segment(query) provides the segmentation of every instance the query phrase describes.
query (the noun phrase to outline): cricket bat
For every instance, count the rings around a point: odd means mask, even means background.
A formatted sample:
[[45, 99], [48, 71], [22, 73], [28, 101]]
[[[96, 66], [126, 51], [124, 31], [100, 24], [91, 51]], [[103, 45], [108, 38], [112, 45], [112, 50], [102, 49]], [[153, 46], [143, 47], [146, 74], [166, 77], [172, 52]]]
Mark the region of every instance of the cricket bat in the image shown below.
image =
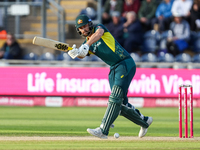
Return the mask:
[[68, 51], [73, 49], [73, 48], [68, 46], [70, 45], [66, 43], [64, 43], [50, 39], [46, 38], [40, 37], [35, 36], [33, 40], [33, 44], [35, 45], [42, 46], [53, 49], [63, 51], [68, 52]]

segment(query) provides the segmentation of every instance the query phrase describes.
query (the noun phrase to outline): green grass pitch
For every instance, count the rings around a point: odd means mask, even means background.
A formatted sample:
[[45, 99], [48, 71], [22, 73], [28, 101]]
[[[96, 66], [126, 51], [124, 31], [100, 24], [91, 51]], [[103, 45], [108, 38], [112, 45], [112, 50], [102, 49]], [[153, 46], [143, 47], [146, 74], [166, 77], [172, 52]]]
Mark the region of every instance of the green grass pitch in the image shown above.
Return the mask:
[[[0, 149], [40, 149], [44, 150], [49, 149], [177, 149], [200, 149], [200, 108], [194, 108], [194, 138], [187, 139], [183, 138], [183, 139], [178, 138], [179, 127], [178, 120], [178, 108], [139, 108], [142, 114], [152, 116], [154, 120], [148, 131], [147, 135], [143, 138], [137, 138], [140, 128], [140, 127], [134, 124], [120, 115], [114, 123], [115, 127], [111, 129], [107, 140], [98, 139], [89, 135], [86, 130], [88, 128], [95, 128], [100, 125], [103, 116], [106, 109], [105, 107], [64, 107], [60, 108], [50, 107], [4, 107], [0, 106]], [[116, 132], [120, 134], [119, 139], [114, 139], [113, 136]]]

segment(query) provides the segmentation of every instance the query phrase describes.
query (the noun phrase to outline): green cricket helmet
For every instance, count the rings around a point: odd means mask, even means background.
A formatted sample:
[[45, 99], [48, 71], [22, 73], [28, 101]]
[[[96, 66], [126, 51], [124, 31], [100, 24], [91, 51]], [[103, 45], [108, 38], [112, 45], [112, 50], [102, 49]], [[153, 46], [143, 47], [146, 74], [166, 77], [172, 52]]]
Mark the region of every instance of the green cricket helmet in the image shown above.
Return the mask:
[[92, 32], [93, 27], [93, 23], [91, 19], [86, 15], [82, 14], [83, 15], [79, 15], [76, 19], [76, 23], [75, 28], [76, 26], [76, 31], [82, 36], [87, 37], [83, 35], [82, 34], [79, 29], [81, 27], [87, 24], [89, 25], [89, 31], [87, 36], [91, 34]]

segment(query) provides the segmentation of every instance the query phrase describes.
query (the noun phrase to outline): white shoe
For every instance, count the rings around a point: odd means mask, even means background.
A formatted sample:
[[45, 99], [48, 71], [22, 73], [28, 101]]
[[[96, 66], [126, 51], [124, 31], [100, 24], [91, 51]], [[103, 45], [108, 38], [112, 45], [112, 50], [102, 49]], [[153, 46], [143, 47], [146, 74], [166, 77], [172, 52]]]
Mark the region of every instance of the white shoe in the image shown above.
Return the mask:
[[[147, 132], [148, 128], [141, 127], [140, 131], [138, 136], [141, 138], [145, 136]], [[148, 117], [148, 118], [147, 122], [149, 126], [150, 126], [153, 121], [153, 118], [152, 117]]]
[[107, 135], [104, 135], [101, 130], [99, 126], [98, 128], [94, 129], [92, 129], [88, 128], [87, 131], [89, 133], [92, 135], [93, 135], [102, 139], [107, 139]]

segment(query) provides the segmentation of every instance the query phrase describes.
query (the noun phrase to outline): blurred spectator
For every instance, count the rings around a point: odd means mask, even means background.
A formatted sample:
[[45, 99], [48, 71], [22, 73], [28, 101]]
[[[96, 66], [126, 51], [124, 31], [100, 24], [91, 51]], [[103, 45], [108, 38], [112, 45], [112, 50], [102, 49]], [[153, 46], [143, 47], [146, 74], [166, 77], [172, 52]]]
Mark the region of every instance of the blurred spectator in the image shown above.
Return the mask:
[[97, 13], [95, 9], [91, 7], [87, 7], [84, 9], [82, 9], [79, 15], [82, 14], [83, 14], [87, 15], [90, 19], [94, 20], [97, 19]]
[[156, 0], [143, 0], [140, 7], [138, 14], [138, 17], [142, 25], [144, 30], [146, 31], [151, 29], [151, 22], [152, 18], [156, 17], [155, 16], [155, 13], [157, 8], [157, 4]]
[[167, 46], [168, 52], [173, 54], [175, 56], [180, 53], [181, 53], [188, 48], [188, 43], [190, 39], [190, 27], [189, 23], [185, 20], [183, 19], [182, 14], [181, 14], [177, 12], [173, 12], [174, 20], [170, 25], [170, 29], [172, 32], [171, 36], [169, 38], [168, 36]]
[[194, 31], [198, 31], [199, 28], [200, 30], [200, 0], [194, 0], [193, 4], [190, 11], [191, 15], [190, 13], [190, 22], [191, 30]]
[[123, 7], [123, 14], [122, 15], [125, 19], [127, 12], [133, 11], [137, 14], [139, 10], [141, 4], [140, 0], [124, 0]]
[[191, 6], [192, 8], [193, 0], [175, 0], [172, 6], [172, 11], [171, 9], [172, 13], [176, 12], [174, 13], [180, 13], [184, 19], [186, 19], [189, 23], [190, 12]]
[[[107, 0], [101, 0], [101, 5], [104, 6], [104, 5], [106, 1]], [[97, 2], [98, 2], [98, 0], [94, 0]]]
[[124, 29], [124, 48], [130, 53], [136, 51], [138, 49], [142, 42], [143, 32], [142, 26], [140, 22], [137, 18], [136, 13], [133, 11], [131, 11], [127, 13], [126, 17], [126, 21], [123, 25]]
[[156, 19], [155, 17], [152, 21], [152, 29], [155, 29], [156, 28], [155, 25], [158, 24], [158, 29], [155, 30], [158, 30], [160, 32], [162, 32], [168, 29], [170, 27], [168, 27], [170, 23], [172, 20], [172, 15], [171, 11], [172, 5], [174, 0], [165, 0], [159, 4], [156, 10]]
[[21, 57], [22, 50], [19, 45], [15, 39], [14, 35], [10, 33], [9, 34], [8, 32], [6, 41], [0, 51], [0, 58], [9, 59], [20, 59]]
[[104, 3], [105, 5], [106, 0], [102, 0], [102, 6], [104, 6]]
[[120, 12], [116, 11], [115, 11], [113, 12], [112, 13], [112, 21], [108, 24], [106, 26], [111, 33], [118, 42], [123, 46], [123, 24], [124, 22], [122, 21]]
[[104, 11], [102, 15], [102, 23], [105, 24], [109, 23], [111, 20], [111, 15], [113, 11], [117, 11], [121, 13], [122, 13], [122, 9], [123, 1], [121, 0], [107, 0], [104, 5]]

